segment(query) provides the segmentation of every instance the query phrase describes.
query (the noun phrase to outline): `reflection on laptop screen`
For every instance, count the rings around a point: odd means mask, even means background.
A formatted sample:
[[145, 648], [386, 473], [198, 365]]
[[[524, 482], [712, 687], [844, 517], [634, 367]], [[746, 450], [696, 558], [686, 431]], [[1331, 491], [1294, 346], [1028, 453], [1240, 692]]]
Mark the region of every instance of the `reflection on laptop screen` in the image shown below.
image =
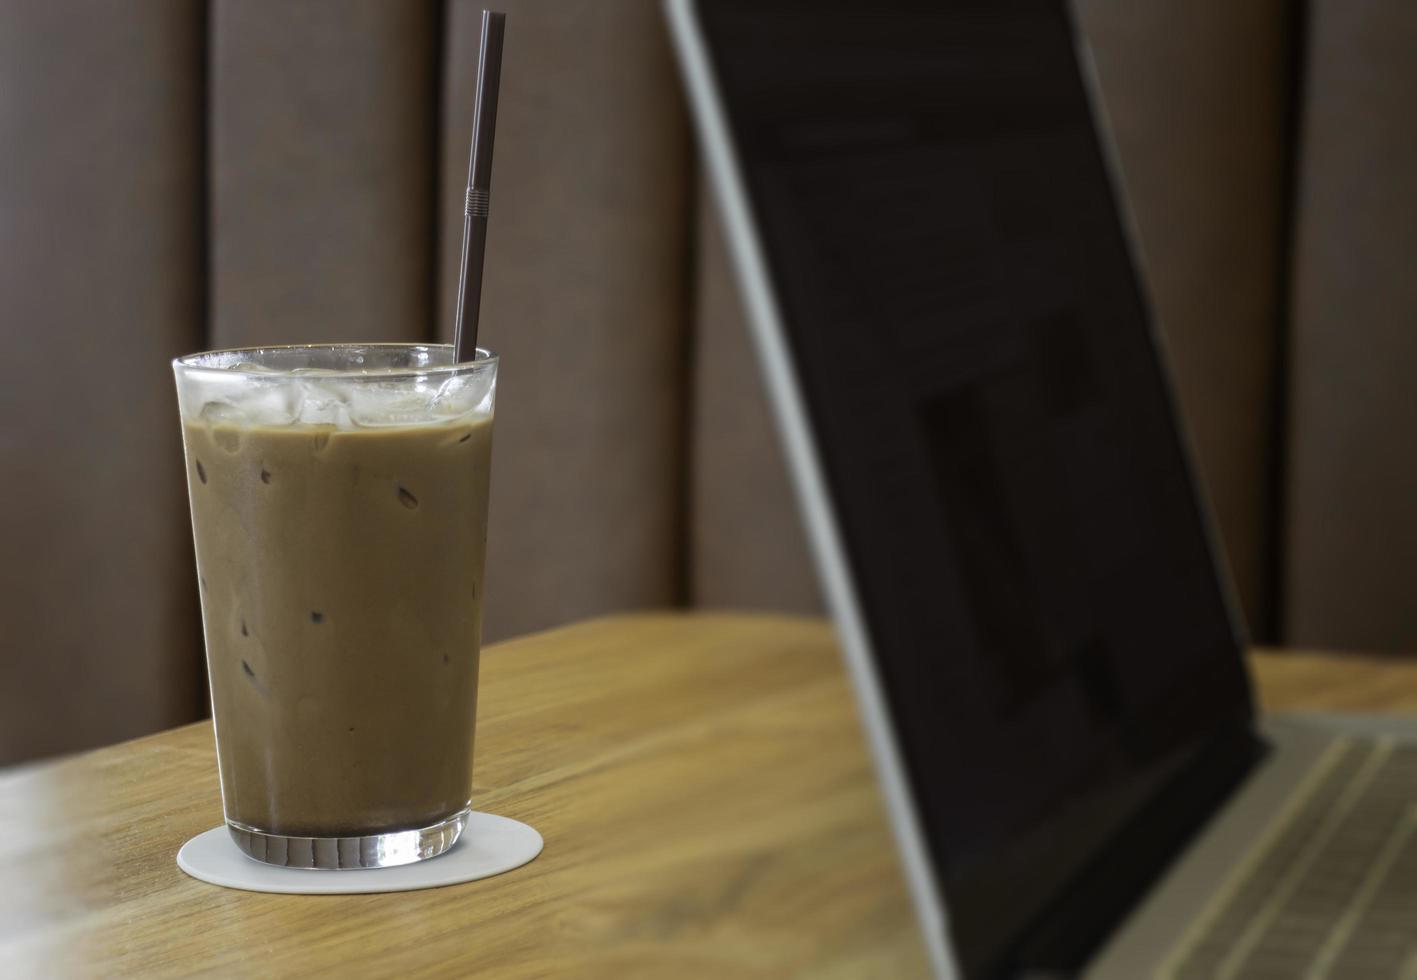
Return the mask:
[[701, 18], [838, 523], [961, 957], [967, 966], [988, 963], [1102, 851], [1105, 842], [1222, 721], [1249, 717], [1248, 688], [1174, 420], [1170, 398], [1081, 80], [1071, 27], [1058, 2], [826, 3], [700, 0]]

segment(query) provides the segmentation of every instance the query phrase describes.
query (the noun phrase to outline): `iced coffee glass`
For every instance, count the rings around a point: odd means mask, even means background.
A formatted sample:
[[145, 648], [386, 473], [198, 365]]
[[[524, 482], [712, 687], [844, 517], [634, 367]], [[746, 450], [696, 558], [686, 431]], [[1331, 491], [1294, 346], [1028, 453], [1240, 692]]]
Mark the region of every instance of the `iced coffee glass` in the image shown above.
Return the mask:
[[330, 869], [392, 866], [434, 857], [457, 842], [470, 809], [490, 455], [497, 358], [481, 349], [473, 361], [456, 364], [448, 346], [376, 344], [272, 347], [202, 353], [175, 360], [224, 814], [233, 839], [249, 857], [280, 866]]

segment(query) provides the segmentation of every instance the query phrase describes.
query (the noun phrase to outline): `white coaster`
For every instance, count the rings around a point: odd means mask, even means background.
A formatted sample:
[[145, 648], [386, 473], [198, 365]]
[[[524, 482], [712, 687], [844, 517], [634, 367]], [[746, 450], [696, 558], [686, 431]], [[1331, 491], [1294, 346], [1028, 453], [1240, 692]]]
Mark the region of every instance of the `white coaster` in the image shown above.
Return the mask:
[[543, 848], [542, 836], [533, 828], [514, 819], [473, 811], [457, 844], [439, 857], [389, 868], [324, 870], [276, 867], [249, 858], [236, 846], [224, 824], [190, 839], [178, 852], [177, 864], [189, 876], [224, 887], [259, 892], [294, 894], [342, 894], [392, 892], [445, 886], [493, 876], [529, 863]]

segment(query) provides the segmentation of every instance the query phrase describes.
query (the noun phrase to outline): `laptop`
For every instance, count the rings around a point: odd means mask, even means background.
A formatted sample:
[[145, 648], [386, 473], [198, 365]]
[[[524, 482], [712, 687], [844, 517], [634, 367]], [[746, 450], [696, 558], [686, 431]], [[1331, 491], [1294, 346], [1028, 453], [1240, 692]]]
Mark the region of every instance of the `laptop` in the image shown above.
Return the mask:
[[934, 3], [759, 0], [666, 0], [671, 29], [819, 574], [837, 627], [931, 963], [939, 977], [1417, 977], [1417, 729], [1399, 720], [1258, 717], [1243, 655], [1246, 641], [1182, 429], [1160, 340], [1140, 280], [1136, 252], [1082, 37], [1062, 0], [940, 0]]

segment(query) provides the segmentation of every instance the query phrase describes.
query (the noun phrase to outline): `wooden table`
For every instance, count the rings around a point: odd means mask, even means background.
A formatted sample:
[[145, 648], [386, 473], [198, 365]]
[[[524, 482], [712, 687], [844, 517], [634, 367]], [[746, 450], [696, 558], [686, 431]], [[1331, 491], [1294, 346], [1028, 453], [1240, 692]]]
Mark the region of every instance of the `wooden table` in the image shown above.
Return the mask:
[[[602, 620], [494, 646], [484, 655], [475, 806], [527, 821], [543, 832], [547, 850], [530, 865], [501, 877], [443, 889], [392, 895], [299, 897], [244, 893], [201, 884], [178, 871], [173, 857], [183, 841], [221, 821], [210, 726], [204, 723], [0, 777], [0, 976], [221, 976], [774, 977], [913, 977], [927, 970], [830, 630], [821, 621], [760, 616], [655, 614]], [[1417, 662], [1261, 654], [1254, 659], [1268, 708], [1417, 710]]]

